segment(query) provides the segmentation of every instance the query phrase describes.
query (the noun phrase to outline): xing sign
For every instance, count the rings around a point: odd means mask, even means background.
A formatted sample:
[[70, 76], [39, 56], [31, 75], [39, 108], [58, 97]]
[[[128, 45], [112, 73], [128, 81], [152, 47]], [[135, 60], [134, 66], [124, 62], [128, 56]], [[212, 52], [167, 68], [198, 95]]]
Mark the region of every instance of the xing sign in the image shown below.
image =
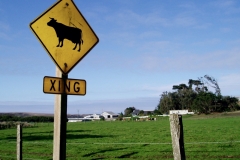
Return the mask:
[[52, 59], [62, 72], [63, 74], [67, 74], [73, 69], [75, 65], [82, 60], [99, 41], [98, 37], [94, 32], [91, 27], [76, 6], [72, 0], [60, 0], [51, 7], [32, 22], [30, 24], [31, 29], [39, 40], [48, 53]]
[[62, 78], [52, 77], [45, 76], [43, 82], [43, 91], [44, 93], [59, 94], [65, 93], [69, 95], [85, 95], [86, 93], [86, 82], [85, 80], [77, 79], [67, 79], [65, 85]]

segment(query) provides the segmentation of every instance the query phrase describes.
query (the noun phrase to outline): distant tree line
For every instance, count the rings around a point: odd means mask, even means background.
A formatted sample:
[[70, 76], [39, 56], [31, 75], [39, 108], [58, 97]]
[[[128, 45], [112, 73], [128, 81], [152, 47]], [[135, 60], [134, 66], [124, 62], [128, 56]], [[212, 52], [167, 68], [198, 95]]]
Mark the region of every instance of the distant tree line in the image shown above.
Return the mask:
[[[124, 110], [124, 114], [122, 113], [118, 116], [121, 117], [131, 117], [133, 112], [135, 111], [133, 110], [138, 110], [134, 107], [128, 107]], [[144, 110], [139, 110], [138, 116], [139, 114], [139, 116], [150, 115], [159, 115], [160, 113], [158, 109], [155, 109], [153, 112], [149, 111], [146, 113], [145, 114]]]
[[[203, 77], [198, 78], [198, 80], [189, 79], [188, 85], [185, 84], [173, 85], [173, 88], [174, 92], [168, 92], [166, 91], [161, 94], [160, 100], [158, 105], [156, 108], [159, 112], [164, 113], [169, 113], [169, 110], [178, 110], [187, 109], [187, 110], [196, 112], [201, 114], [202, 113], [208, 114], [212, 112], [216, 112], [233, 111], [238, 110], [240, 109], [239, 102], [238, 98], [230, 96], [223, 96], [221, 95], [221, 91], [216, 79], [210, 76], [206, 75]], [[211, 86], [215, 89], [215, 93], [209, 91], [207, 86]]]
[[54, 117], [40, 116], [35, 116], [23, 117], [11, 115], [0, 115], [0, 122], [8, 122], [12, 121], [27, 122], [52, 122], [54, 121]]

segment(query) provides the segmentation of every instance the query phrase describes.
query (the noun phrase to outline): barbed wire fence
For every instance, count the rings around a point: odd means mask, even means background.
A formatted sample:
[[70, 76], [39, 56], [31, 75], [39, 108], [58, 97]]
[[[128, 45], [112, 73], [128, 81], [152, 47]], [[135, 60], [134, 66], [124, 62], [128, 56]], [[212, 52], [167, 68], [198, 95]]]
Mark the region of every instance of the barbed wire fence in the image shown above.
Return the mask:
[[[134, 142], [128, 143], [121, 143], [123, 142], [115, 143], [102, 143], [96, 142], [90, 143], [72, 142], [67, 142], [67, 145], [172, 145], [172, 143], [171, 142], [161, 143], [150, 143], [146, 142], [140, 143], [139, 142], [133, 143]], [[190, 145], [195, 144], [195, 145], [200, 144], [227, 144], [232, 143], [230, 144], [236, 143], [240, 143], [240, 140], [233, 140], [231, 141], [222, 141], [204, 142], [200, 142], [202, 141], [196, 142], [187, 142], [183, 143], [186, 145]], [[51, 141], [47, 142], [35, 141], [33, 142], [23, 142], [23, 144], [52, 144], [52, 142]], [[0, 152], [0, 160], [11, 159], [16, 159], [16, 156], [14, 155], [9, 156], [3, 155]], [[7, 143], [12, 143], [16, 144], [16, 141], [12, 141], [0, 140], [1, 145], [2, 144]], [[41, 160], [43, 159], [29, 158], [25, 158], [23, 159], [30, 160]]]

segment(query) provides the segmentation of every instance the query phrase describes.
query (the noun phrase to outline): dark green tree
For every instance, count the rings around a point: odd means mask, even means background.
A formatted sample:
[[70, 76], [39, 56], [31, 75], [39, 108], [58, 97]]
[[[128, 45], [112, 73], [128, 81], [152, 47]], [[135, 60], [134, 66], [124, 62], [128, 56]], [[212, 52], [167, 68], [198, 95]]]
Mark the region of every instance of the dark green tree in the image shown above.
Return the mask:
[[204, 78], [208, 80], [204, 82], [215, 89], [215, 94], [217, 95], [221, 95], [221, 91], [217, 81], [215, 78], [208, 75], [205, 75]]
[[158, 107], [158, 110], [162, 113], [167, 114], [170, 112], [168, 111], [174, 109], [175, 106], [176, 108], [175, 104], [176, 102], [174, 101], [178, 99], [173, 99], [175, 98], [174, 95], [176, 93], [166, 92], [168, 91], [162, 93]]
[[[205, 75], [204, 78], [202, 77], [197, 80], [189, 79], [188, 85], [185, 84], [173, 85], [173, 88], [174, 92], [164, 92], [161, 94], [160, 101], [157, 107], [157, 110], [162, 113], [168, 113], [170, 109], [171, 110], [178, 110], [186, 109], [200, 113], [204, 113], [207, 114], [213, 112], [218, 112], [240, 110], [239, 104], [239, 100], [236, 97], [224, 96], [221, 95], [220, 88], [215, 78]], [[215, 93], [210, 92], [207, 87], [207, 86], [211, 86], [211, 87], [215, 88]]]
[[222, 103], [223, 107], [221, 108], [225, 108], [226, 111], [233, 111], [238, 110], [240, 109], [239, 107], [238, 100], [239, 102], [238, 98], [229, 96], [226, 96], [222, 98]]
[[155, 116], [156, 115], [162, 115], [158, 108], [159, 107], [156, 107], [153, 112]]
[[142, 110], [140, 110], [139, 113], [140, 116], [143, 116], [144, 115], [144, 111]]
[[215, 94], [214, 94], [210, 92], [199, 92], [195, 99], [194, 98], [193, 105], [193, 109], [195, 112], [208, 114], [212, 112], [214, 107]]
[[124, 116], [131, 116], [132, 113], [135, 109], [135, 107], [129, 107], [125, 109], [124, 112]]

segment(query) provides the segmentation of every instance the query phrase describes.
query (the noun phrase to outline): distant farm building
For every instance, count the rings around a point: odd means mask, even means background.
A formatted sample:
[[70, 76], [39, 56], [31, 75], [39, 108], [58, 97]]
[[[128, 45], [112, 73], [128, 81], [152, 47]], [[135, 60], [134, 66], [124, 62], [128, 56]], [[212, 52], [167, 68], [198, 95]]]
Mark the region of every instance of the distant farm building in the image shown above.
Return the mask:
[[102, 116], [99, 114], [90, 114], [83, 117], [79, 118], [73, 117], [75, 118], [70, 117], [68, 118], [68, 122], [81, 122], [85, 121], [83, 122], [88, 121], [100, 120]]
[[101, 114], [105, 119], [106, 120], [114, 120], [118, 118], [119, 114], [116, 114], [110, 111], [106, 111]]
[[194, 112], [188, 112], [188, 110], [171, 110], [170, 109], [169, 114], [176, 114], [183, 115], [190, 114], [194, 114]]
[[94, 114], [84, 115], [86, 116], [79, 118], [81, 117], [77, 118], [79, 117], [68, 117], [68, 122], [78, 122], [93, 121], [98, 121], [102, 118], [104, 117], [105, 120], [108, 121], [116, 120], [117, 119], [119, 115], [114, 113], [110, 111], [106, 111], [106, 112], [101, 113], [103, 114]]
[[83, 118], [87, 119], [100, 119], [102, 116], [99, 114], [91, 114], [93, 115], [88, 115]]

